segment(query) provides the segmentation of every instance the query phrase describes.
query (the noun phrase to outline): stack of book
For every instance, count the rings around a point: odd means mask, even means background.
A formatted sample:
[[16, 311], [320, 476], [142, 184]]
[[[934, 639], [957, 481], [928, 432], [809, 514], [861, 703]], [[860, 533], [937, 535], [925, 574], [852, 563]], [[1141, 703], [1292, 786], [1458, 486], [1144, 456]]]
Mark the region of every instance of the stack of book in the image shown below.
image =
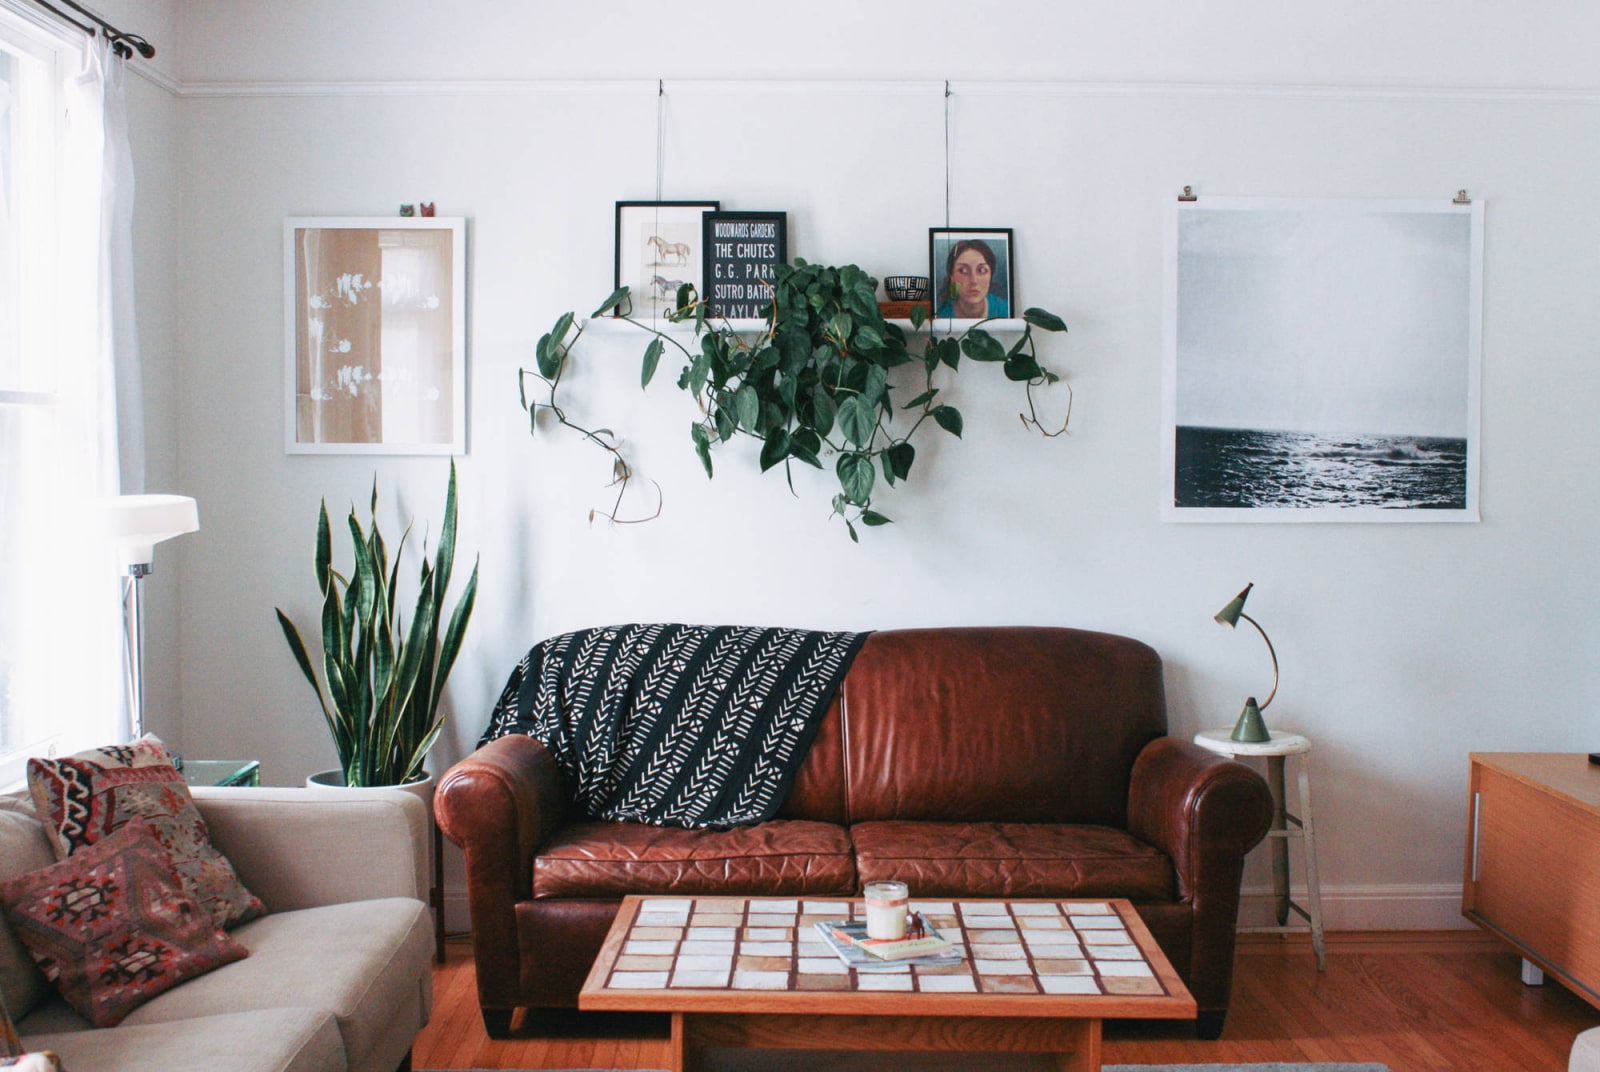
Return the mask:
[[917, 913], [913, 913], [907, 937], [898, 939], [872, 939], [867, 936], [865, 920], [822, 920], [815, 924], [816, 929], [847, 966], [860, 972], [900, 971], [900, 965], [911, 964], [929, 965], [955, 963], [963, 959], [962, 951], [942, 936]]

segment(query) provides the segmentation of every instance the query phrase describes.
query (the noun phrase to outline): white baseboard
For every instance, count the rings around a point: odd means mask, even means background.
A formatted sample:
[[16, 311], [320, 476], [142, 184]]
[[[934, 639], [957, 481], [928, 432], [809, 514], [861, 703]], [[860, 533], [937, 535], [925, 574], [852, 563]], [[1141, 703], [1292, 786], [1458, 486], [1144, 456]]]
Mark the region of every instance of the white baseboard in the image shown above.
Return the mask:
[[[1473, 929], [1473, 925], [1461, 915], [1462, 889], [1460, 884], [1418, 884], [1414, 885], [1370, 885], [1324, 886], [1320, 892], [1324, 931], [1388, 931]], [[1269, 887], [1247, 886], [1241, 891], [1246, 900], [1241, 909], [1241, 924], [1261, 925], [1273, 923]], [[1304, 887], [1292, 887], [1291, 896], [1299, 905], [1306, 906], [1306, 893]], [[1299, 915], [1291, 915], [1291, 922], [1301, 921]]]
[[[1321, 898], [1325, 931], [1381, 931], [1473, 929], [1473, 925], [1461, 915], [1462, 888], [1459, 884], [1373, 885], [1323, 886]], [[470, 929], [468, 901], [463, 887], [447, 887], [445, 897], [446, 932], [463, 933]], [[1241, 923], [1270, 924], [1271, 907], [1257, 901], [1246, 901], [1241, 913]], [[1271, 891], [1266, 887], [1244, 887], [1245, 897], [1265, 897]], [[1305, 889], [1296, 887], [1291, 894], [1298, 903], [1305, 905]]]

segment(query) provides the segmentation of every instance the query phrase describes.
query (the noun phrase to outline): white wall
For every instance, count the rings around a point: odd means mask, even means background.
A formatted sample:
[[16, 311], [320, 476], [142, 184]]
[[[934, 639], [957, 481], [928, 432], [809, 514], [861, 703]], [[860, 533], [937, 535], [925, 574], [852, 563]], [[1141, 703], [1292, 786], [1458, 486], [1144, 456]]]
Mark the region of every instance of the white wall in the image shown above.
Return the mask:
[[[177, 477], [201, 501], [205, 528], [181, 547], [180, 742], [189, 754], [257, 756], [270, 783], [291, 783], [334, 760], [323, 726], [275, 627], [273, 605], [312, 621], [311, 542], [318, 498], [340, 513], [377, 479], [387, 504], [437, 521], [447, 465], [443, 460], [287, 457], [281, 448], [281, 219], [287, 215], [386, 214], [426, 199], [470, 221], [471, 453], [461, 460], [463, 551], [481, 554], [484, 589], [450, 693], [455, 715], [438, 766], [468, 752], [508, 671], [535, 639], [582, 625], [661, 619], [867, 629], [919, 624], [1048, 622], [1139, 636], [1165, 656], [1174, 733], [1232, 723], [1244, 694], [1264, 688], [1267, 662], [1256, 638], [1219, 629], [1209, 618], [1247, 579], [1258, 585], [1250, 606], [1277, 642], [1285, 679], [1267, 720], [1314, 737], [1324, 882], [1333, 926], [1449, 926], [1457, 920], [1467, 751], [1595, 748], [1596, 445], [1599, 93], [1592, 63], [1600, 16], [1572, 4], [1534, 18], [1510, 8], [1468, 19], [1443, 1], [1313, 8], [1254, 0], [1212, 5], [1037, 3], [992, 6], [983, 26], [958, 28], [954, 3], [926, 4], [914, 26], [856, 5], [812, 4], [825, 29], [814, 32], [750, 5], [705, 5], [705, 17], [667, 19], [636, 3], [590, 28], [579, 5], [462, 4], [445, 23], [437, 5], [220, 0], [181, 9], [182, 148], [177, 190]], [[638, 343], [587, 337], [566, 397], [573, 411], [624, 433], [639, 471], [664, 489], [663, 518], [638, 526], [589, 525], [587, 510], [608, 504], [606, 459], [570, 436], [528, 437], [515, 374], [559, 312], [591, 309], [611, 288], [613, 202], [654, 195], [656, 76], [669, 78], [665, 196], [789, 212], [791, 254], [894, 274], [923, 268], [928, 226], [943, 222], [943, 83], [953, 80], [952, 185], [955, 223], [1016, 228], [1021, 297], [1063, 315], [1073, 332], [1045, 355], [1077, 389], [1072, 435], [1045, 442], [1018, 428], [1016, 391], [979, 367], [961, 376], [965, 442], [928, 441], [912, 486], [880, 502], [899, 523], [852, 544], [828, 514], [822, 482], [756, 475], [750, 451], [722, 451], [715, 482], [699, 473], [671, 360], [647, 395], [637, 388]], [[1462, 187], [1488, 202], [1482, 440], [1484, 521], [1478, 525], [1169, 525], [1158, 520], [1163, 218], [1183, 184], [1214, 195], [1448, 198]]]

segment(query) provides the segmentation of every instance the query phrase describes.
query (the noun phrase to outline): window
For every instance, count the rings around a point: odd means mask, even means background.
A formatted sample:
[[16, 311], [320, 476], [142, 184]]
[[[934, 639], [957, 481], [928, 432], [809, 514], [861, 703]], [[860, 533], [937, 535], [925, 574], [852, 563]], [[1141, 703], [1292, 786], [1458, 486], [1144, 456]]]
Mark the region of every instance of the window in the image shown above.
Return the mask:
[[86, 227], [99, 228], [99, 168], [88, 151], [101, 140], [97, 97], [80, 102], [73, 88], [83, 67], [84, 43], [22, 16], [5, 0], [0, 0], [0, 786], [16, 782], [26, 756], [105, 742], [120, 720], [120, 624], [115, 577], [94, 522], [98, 497], [116, 489], [105, 463], [106, 428], [115, 442], [115, 415], [99, 353], [98, 241], [85, 243]]

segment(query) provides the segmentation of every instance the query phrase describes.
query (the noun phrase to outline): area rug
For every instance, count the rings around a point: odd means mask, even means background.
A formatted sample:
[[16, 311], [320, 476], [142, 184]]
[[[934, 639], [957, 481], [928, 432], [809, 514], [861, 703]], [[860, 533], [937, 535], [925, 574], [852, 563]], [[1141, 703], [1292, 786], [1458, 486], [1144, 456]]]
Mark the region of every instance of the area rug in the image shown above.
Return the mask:
[[[819, 1072], [865, 1072], [883, 1067], [881, 1062], [866, 1055], [850, 1055], [817, 1062], [817, 1051], [804, 1051], [804, 1064], [795, 1064], [783, 1058], [797, 1055], [780, 1055], [772, 1051], [762, 1051], [753, 1058], [745, 1057], [734, 1064], [714, 1053], [706, 1065], [718, 1072], [782, 1072], [802, 1068]], [[1387, 1065], [1379, 1063], [1292, 1063], [1272, 1062], [1240, 1064], [1103, 1065], [1103, 1072], [1392, 1072]], [[974, 1058], [951, 1055], [932, 1055], [911, 1065], [902, 1064], [897, 1053], [896, 1068], [949, 1072], [985, 1072], [1042, 1067], [1031, 1060], [985, 1058], [974, 1064]], [[544, 1072], [626, 1072], [630, 1070], [564, 1069]]]

